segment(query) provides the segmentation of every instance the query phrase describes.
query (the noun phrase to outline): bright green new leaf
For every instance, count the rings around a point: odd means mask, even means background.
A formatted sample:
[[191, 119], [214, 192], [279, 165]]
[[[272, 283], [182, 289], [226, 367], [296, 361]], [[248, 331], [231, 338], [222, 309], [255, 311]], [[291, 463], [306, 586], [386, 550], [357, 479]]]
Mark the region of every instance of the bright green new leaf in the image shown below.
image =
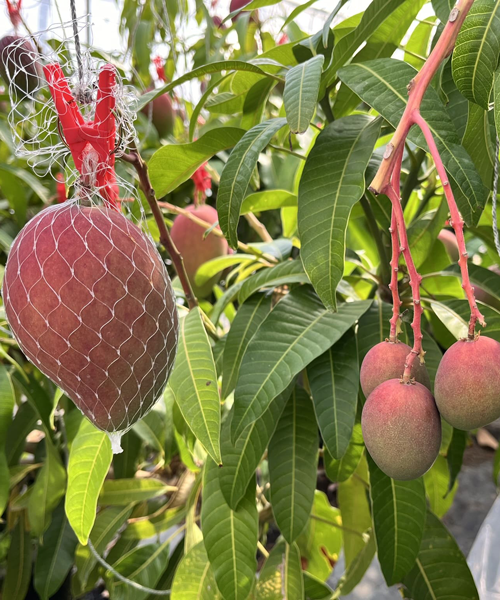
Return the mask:
[[256, 589], [256, 600], [282, 600], [284, 597], [287, 600], [303, 600], [304, 596], [304, 585], [300, 551], [296, 544], [289, 545], [285, 541], [281, 540], [274, 546], [261, 571]]
[[175, 366], [170, 379], [170, 385], [175, 397], [178, 406], [191, 430], [211, 457], [219, 464], [221, 463], [220, 450], [220, 402], [217, 384], [217, 375], [210, 343], [202, 320], [200, 308], [195, 308], [180, 322], [179, 343], [178, 353]]
[[318, 55], [294, 67], [287, 72], [285, 82], [283, 97], [288, 124], [292, 133], [299, 134], [306, 132], [313, 117], [318, 99], [322, 70], [324, 59], [324, 55]]
[[102, 487], [97, 504], [104, 506], [109, 505], [122, 506], [144, 501], [162, 496], [176, 490], [171, 486], [165, 485], [163, 482], [156, 479], [110, 479], [105, 481]]
[[301, 244], [301, 258], [305, 269], [318, 294], [327, 308], [336, 310], [336, 289], [343, 275], [347, 226], [352, 208], [361, 197], [365, 189], [364, 172], [372, 153], [380, 131], [381, 122], [366, 115], [354, 115], [337, 120], [327, 126], [319, 135], [314, 146], [307, 159], [300, 182], [298, 198], [298, 227]]
[[98, 496], [111, 463], [112, 457], [111, 445], [107, 434], [95, 428], [90, 421], [84, 419], [73, 442], [70, 453], [68, 467], [68, 482], [65, 503], [66, 514], [69, 522], [82, 545], [86, 545], [90, 533], [95, 521]]
[[218, 592], [213, 574], [203, 542], [200, 542], [187, 553], [181, 561], [175, 573], [173, 581], [171, 596], [171, 600], [220, 600], [220, 596]]
[[251, 194], [245, 198], [241, 207], [241, 216], [250, 212], [258, 213], [269, 210], [278, 209], [286, 207], [297, 207], [297, 196], [294, 194], [286, 190], [275, 190], [273, 189]]
[[12, 415], [15, 402], [14, 392], [10, 378], [7, 369], [4, 365], [0, 365], [0, 514], [3, 514], [8, 501], [9, 493], [9, 466], [6, 451], [6, 436], [12, 422]]
[[247, 266], [256, 261], [255, 255], [249, 254], [237, 254], [220, 256], [207, 261], [200, 266], [196, 272], [195, 277], [195, 281], [196, 285], [201, 286], [208, 282], [213, 277], [227, 268], [237, 265]]

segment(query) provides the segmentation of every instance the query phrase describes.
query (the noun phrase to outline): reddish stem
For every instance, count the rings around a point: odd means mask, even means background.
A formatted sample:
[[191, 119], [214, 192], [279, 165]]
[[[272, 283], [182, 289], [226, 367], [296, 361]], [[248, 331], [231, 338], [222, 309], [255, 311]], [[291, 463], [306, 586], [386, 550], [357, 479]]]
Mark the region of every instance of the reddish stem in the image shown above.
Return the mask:
[[399, 297], [398, 282], [399, 261], [400, 253], [397, 224], [394, 210], [393, 208], [391, 218], [391, 225], [389, 229], [391, 236], [392, 245], [391, 272], [391, 281], [389, 285], [392, 294], [393, 304], [393, 310], [392, 317], [390, 320], [390, 334], [389, 338], [390, 342], [397, 343], [398, 341], [400, 311], [400, 307], [402, 303]]

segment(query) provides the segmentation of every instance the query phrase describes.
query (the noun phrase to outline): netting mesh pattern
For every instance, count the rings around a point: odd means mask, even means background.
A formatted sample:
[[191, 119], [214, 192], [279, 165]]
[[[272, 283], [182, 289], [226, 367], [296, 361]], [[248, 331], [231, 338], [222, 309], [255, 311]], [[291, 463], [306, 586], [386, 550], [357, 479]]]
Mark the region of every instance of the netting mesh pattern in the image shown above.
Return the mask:
[[173, 290], [163, 262], [154, 245], [132, 222], [116, 210], [95, 206], [85, 206], [69, 201], [43, 210], [27, 224], [15, 240], [8, 257], [3, 283], [3, 295], [6, 313], [12, 331], [25, 355], [64, 391], [96, 426], [108, 432], [125, 430], [147, 413], [162, 393], [174, 362], [178, 333], [178, 319]]

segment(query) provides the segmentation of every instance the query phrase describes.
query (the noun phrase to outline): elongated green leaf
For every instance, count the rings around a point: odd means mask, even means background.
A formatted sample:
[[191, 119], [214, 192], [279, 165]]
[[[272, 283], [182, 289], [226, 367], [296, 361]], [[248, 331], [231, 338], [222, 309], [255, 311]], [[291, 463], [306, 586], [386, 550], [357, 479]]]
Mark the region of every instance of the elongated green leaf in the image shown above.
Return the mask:
[[51, 201], [49, 190], [42, 184], [40, 179], [31, 173], [30, 169], [25, 169], [2, 162], [0, 165], [0, 169], [13, 175], [28, 185], [32, 190], [45, 204], [49, 204]]
[[[123, 452], [113, 456], [113, 467], [114, 477], [118, 479], [133, 477], [135, 474], [142, 445], [142, 435], [136, 434], [137, 429], [135, 426], [139, 423], [134, 423], [134, 430], [130, 430], [122, 437], [121, 444]], [[141, 434], [145, 431], [149, 433], [151, 428], [147, 427], [140, 427]], [[154, 416], [154, 411], [151, 411], [146, 417], [153, 413]], [[148, 443], [150, 443], [150, 437], [148, 434]], [[151, 444], [156, 449], [155, 442]], [[140, 421], [143, 421], [147, 418], [144, 418]], [[154, 439], [157, 437], [150, 436]]]
[[86, 545], [91, 530], [95, 521], [98, 496], [111, 463], [112, 457], [111, 445], [107, 434], [95, 428], [88, 420], [84, 419], [72, 444], [69, 458], [68, 471], [68, 483], [65, 501], [65, 509], [68, 520], [81, 544]]
[[362, 362], [367, 352], [374, 346], [380, 342], [384, 341], [389, 335], [389, 320], [392, 315], [392, 306], [384, 302], [378, 301], [373, 303], [360, 320], [358, 330], [358, 343], [359, 361]]
[[162, 496], [171, 491], [176, 491], [170, 486], [166, 485], [161, 481], [154, 479], [125, 479], [111, 480], [104, 481], [98, 501], [98, 505], [119, 505], [121, 506], [139, 502]]
[[378, 557], [385, 580], [389, 586], [401, 581], [402, 577], [412, 569], [419, 551], [425, 524], [426, 512], [426, 504], [423, 478], [410, 481], [396, 481], [385, 475], [368, 454], [368, 459], [370, 475], [370, 489], [372, 505], [374, 530], [377, 545]]
[[300, 5], [293, 9], [286, 19], [282, 26], [280, 31], [281, 31], [304, 11], [319, 0], [307, 0], [306, 2]]
[[353, 428], [351, 438], [348, 446], [345, 452], [341, 458], [337, 460], [331, 456], [326, 448], [324, 457], [324, 462], [326, 474], [331, 481], [340, 483], [348, 480], [355, 471], [361, 459], [365, 448], [360, 423], [356, 423]]
[[207, 452], [217, 463], [221, 463], [220, 450], [220, 403], [217, 385], [217, 376], [209, 340], [202, 321], [200, 309], [196, 308], [189, 313], [181, 322], [180, 327], [178, 353], [175, 366], [170, 381], [170, 385], [176, 399], [177, 404], [190, 428]]
[[221, 444], [223, 466], [219, 471], [220, 487], [225, 499], [231, 508], [236, 509], [240, 501], [243, 497], [254, 474], [265, 452], [286, 404], [292, 392], [294, 385], [293, 381], [288, 388], [272, 401], [269, 407], [261, 417], [248, 426], [234, 445], [231, 441], [230, 432], [230, 418], [225, 423], [222, 430], [222, 446]]
[[209, 131], [192, 143], [184, 144], [170, 144], [163, 146], [153, 154], [148, 164], [148, 168], [152, 185], [158, 197], [162, 197], [176, 188], [181, 184], [189, 179], [196, 169], [220, 151], [232, 148], [237, 144], [245, 132], [241, 129], [230, 127], [225, 127]]
[[448, 212], [448, 206], [446, 201], [442, 201], [437, 209], [429, 211], [419, 218], [414, 221], [408, 229], [408, 237], [413, 259], [417, 268], [426, 260], [432, 250], [432, 247], [436, 240], [439, 232], [442, 228]]
[[34, 535], [39, 536], [43, 533], [50, 521], [52, 511], [54, 510], [65, 493], [66, 481], [66, 471], [63, 465], [59, 453], [48, 436], [45, 439], [46, 455], [43, 467], [39, 472], [30, 497], [28, 508], [28, 512], [31, 529]]
[[351, 563], [342, 577], [339, 582], [335, 593], [331, 598], [337, 598], [341, 595], [348, 595], [358, 584], [362, 579], [372, 562], [376, 552], [375, 536], [372, 534], [362, 549]]
[[435, 27], [435, 17], [428, 17], [425, 22], [419, 23], [411, 35], [405, 46], [405, 51], [404, 60], [413, 66], [417, 69], [420, 69], [423, 65], [428, 55], [431, 35]]
[[255, 499], [255, 479], [250, 481], [244, 497], [236, 510], [232, 510], [226, 502], [221, 491], [217, 466], [210, 458], [205, 465], [202, 512], [202, 528], [205, 546], [218, 588], [224, 600], [246, 600], [254, 583], [256, 567], [256, 551], [258, 535], [258, 517]]
[[220, 256], [212, 259], [202, 264], [196, 272], [195, 279], [196, 285], [201, 286], [208, 282], [213, 277], [227, 268], [237, 265], [241, 265], [243, 267], [249, 266], [253, 263], [255, 263], [255, 256], [251, 254], [237, 254]]
[[260, 271], [246, 280], [239, 291], [238, 300], [240, 304], [244, 302], [256, 291], [264, 288], [269, 289], [282, 285], [294, 283], [309, 283], [309, 279], [300, 260], [288, 260], [275, 266]]
[[8, 465], [11, 466], [17, 463], [24, 449], [27, 435], [34, 429], [38, 417], [36, 412], [29, 402], [22, 402], [17, 411], [6, 434], [6, 453]]
[[443, 456], [439, 455], [431, 469], [424, 475], [425, 489], [429, 502], [430, 508], [437, 517], [442, 518], [448, 511], [451, 507], [458, 487], [458, 481], [455, 480], [454, 485], [450, 486], [451, 481], [449, 468], [446, 460]]
[[287, 600], [303, 600], [304, 596], [304, 584], [301, 563], [301, 557], [299, 549], [294, 542], [291, 546], [282, 540], [277, 543], [272, 550], [263, 567], [260, 574], [256, 590], [256, 600], [282, 600], [284, 597]]
[[496, 131], [498, 136], [500, 136], [500, 75], [500, 68], [495, 72], [494, 81], [494, 93], [493, 97], [494, 103], [494, 116]]
[[181, 522], [186, 516], [186, 511], [185, 507], [175, 507], [150, 518], [130, 523], [122, 534], [120, 539], [131, 541], [151, 538], [156, 536]]
[[34, 586], [42, 600], [48, 600], [62, 585], [73, 564], [77, 539], [66, 517], [63, 502], [54, 511], [50, 526], [43, 536], [43, 543], [39, 545], [35, 564], [34, 579]]
[[288, 124], [292, 133], [299, 134], [306, 132], [313, 117], [318, 99], [324, 56], [320, 54], [294, 67], [287, 72], [285, 82], [283, 97]]
[[[163, 455], [166, 435], [166, 430], [168, 426], [164, 403], [160, 401], [159, 403], [155, 404], [152, 410], [146, 415], [133, 425], [133, 434], [137, 434], [131, 444], [127, 444], [127, 450], [132, 456], [129, 458], [137, 457], [141, 444], [141, 440], [159, 452]], [[113, 457], [114, 465], [117, 457], [121, 457], [125, 452], [123, 440], [122, 438], [122, 446], [124, 452]], [[135, 467], [129, 476], [132, 478], [135, 472]], [[123, 457], [123, 462], [127, 457]], [[115, 477], [119, 477], [115, 473]]]
[[241, 215], [246, 214], [249, 212], [254, 212], [258, 213], [264, 211], [289, 207], [297, 207], [297, 196], [294, 194], [286, 190], [267, 190], [265, 191], [253, 193], [246, 197], [241, 207]]
[[415, 600], [448, 600], [452, 598], [456, 600], [479, 600], [479, 596], [472, 576], [464, 556], [453, 538], [436, 516], [428, 511], [419, 554], [414, 567], [403, 579], [403, 583]]
[[276, 522], [285, 540], [290, 544], [294, 542], [306, 526], [313, 502], [316, 482], [318, 440], [317, 427], [311, 400], [303, 388], [296, 387], [288, 401], [269, 445], [268, 455], [271, 490], [271, 501]]
[[42, 422], [47, 434], [50, 435], [50, 432], [55, 429], [54, 424], [54, 418], [55, 404], [54, 400], [44, 388], [39, 383], [32, 373], [30, 373], [27, 380], [17, 371], [13, 373], [12, 378], [14, 385], [25, 394], [29, 402], [38, 414], [38, 417]]
[[432, 0], [432, 5], [435, 12], [440, 21], [444, 24], [448, 21], [449, 15], [455, 3], [454, 0]]
[[261, 323], [271, 310], [271, 302], [272, 298], [270, 294], [256, 294], [247, 300], [239, 309], [228, 334], [224, 350], [223, 369], [222, 397], [226, 398], [229, 393], [234, 390], [237, 381], [242, 358], [248, 345]]
[[466, 98], [487, 110], [494, 79], [494, 74], [497, 68], [500, 51], [500, 0], [476, 0], [472, 5], [458, 35], [453, 53], [452, 64], [453, 76], [459, 90]]
[[237, 248], [237, 227], [240, 215], [241, 206], [245, 197], [255, 167], [256, 167], [260, 152], [265, 148], [272, 138], [286, 123], [285, 118], [275, 118], [255, 126], [245, 134], [234, 148], [225, 166], [221, 176], [217, 200], [220, 227], [233, 250]]
[[309, 287], [303, 286], [293, 290], [280, 302], [263, 322], [248, 346], [241, 365], [239, 377], [235, 393], [234, 413], [231, 428], [233, 439], [237, 439], [247, 426], [263, 414], [274, 397], [284, 390], [296, 374], [336, 342], [370, 306], [371, 301], [354, 302], [342, 304], [336, 314], [327, 311]]
[[467, 432], [453, 428], [452, 438], [447, 453], [447, 460], [450, 477], [450, 481], [448, 487], [448, 493], [452, 490], [458, 475], [461, 469], [464, 453], [467, 443], [468, 436]]
[[[476, 224], [487, 199], [487, 191], [470, 157], [462, 146], [451, 120], [433, 88], [429, 88], [422, 102], [421, 113], [429, 125], [450, 180], [460, 210], [467, 224]], [[359, 96], [394, 126], [398, 124], [407, 103], [407, 84], [417, 73], [409, 64], [392, 59], [381, 59], [345, 67], [339, 71], [339, 77]], [[426, 149], [426, 143], [420, 131], [414, 128], [410, 131], [409, 139], [420, 147]]]
[[339, 341], [307, 367], [307, 373], [313, 398], [314, 407], [324, 443], [330, 454], [336, 459], [340, 459], [345, 453], [349, 445], [356, 415], [357, 400], [359, 385], [359, 370], [356, 337], [352, 329], [347, 331]]
[[495, 130], [492, 119], [490, 119], [491, 114], [474, 103], [468, 102], [468, 115], [466, 129], [462, 140], [462, 144], [471, 157], [485, 186], [489, 188], [492, 186], [493, 174], [493, 168], [495, 157]]
[[6, 450], [6, 442], [7, 434], [12, 422], [12, 416], [15, 400], [12, 385], [7, 369], [4, 365], [0, 365], [0, 514], [3, 514], [8, 501], [9, 491], [9, 467]]
[[31, 577], [32, 563], [32, 552], [30, 535], [24, 526], [25, 518], [22, 512], [11, 535], [11, 540], [7, 557], [6, 573], [4, 577], [2, 591], [2, 600], [24, 600], [27, 593]]
[[318, 294], [327, 308], [336, 310], [336, 289], [343, 275], [346, 233], [351, 209], [364, 192], [364, 173], [380, 131], [380, 122], [365, 115], [356, 115], [340, 119], [327, 126], [319, 135], [314, 146], [307, 159], [300, 182], [298, 198], [298, 226], [301, 243], [301, 258], [305, 269]]
[[200, 542], [187, 553], [181, 561], [174, 577], [171, 596], [171, 600], [219, 600], [220, 596], [218, 592], [213, 574], [203, 542]]
[[[481, 289], [495, 297], [500, 297], [500, 276], [496, 272], [474, 264], [469, 262], [468, 267], [470, 280], [473, 286]], [[442, 276], [449, 276], [460, 277], [460, 268], [458, 264], [452, 264], [439, 274]]]

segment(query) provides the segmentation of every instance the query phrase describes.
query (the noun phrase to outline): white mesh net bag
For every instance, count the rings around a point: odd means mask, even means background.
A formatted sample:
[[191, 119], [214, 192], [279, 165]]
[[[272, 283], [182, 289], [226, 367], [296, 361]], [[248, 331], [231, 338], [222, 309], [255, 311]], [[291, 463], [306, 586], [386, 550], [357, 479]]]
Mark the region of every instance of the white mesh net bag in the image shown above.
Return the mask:
[[56, 49], [56, 56], [34, 50], [46, 43], [41, 37], [37, 40], [19, 40], [5, 53], [12, 107], [10, 121], [18, 155], [26, 157], [37, 173], [45, 173], [64, 170], [66, 181], [75, 190], [70, 200], [43, 210], [27, 223], [14, 242], [9, 254], [3, 282], [3, 296], [6, 313], [12, 332], [26, 356], [64, 391], [96, 426], [109, 433], [114, 451], [120, 451], [120, 436], [136, 421], [145, 415], [162, 394], [174, 362], [178, 333], [178, 318], [172, 286], [164, 264], [151, 238], [137, 226], [144, 223], [141, 205], [135, 194], [135, 187], [115, 175], [114, 160], [118, 148], [125, 150], [134, 138], [133, 115], [128, 112], [127, 92], [114, 67], [85, 57], [81, 78], [68, 59], [61, 63], [61, 56], [69, 56], [70, 48], [64, 39]]

